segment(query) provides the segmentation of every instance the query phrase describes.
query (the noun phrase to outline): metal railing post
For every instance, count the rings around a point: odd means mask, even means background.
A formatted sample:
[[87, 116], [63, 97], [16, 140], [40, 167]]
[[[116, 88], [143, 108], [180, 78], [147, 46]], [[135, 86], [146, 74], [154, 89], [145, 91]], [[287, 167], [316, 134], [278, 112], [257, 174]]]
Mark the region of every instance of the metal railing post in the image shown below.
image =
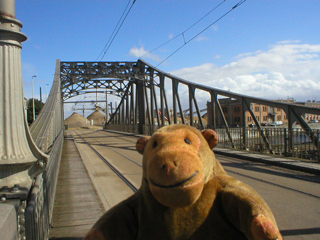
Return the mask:
[[318, 128], [317, 133], [317, 140], [318, 138], [317, 144], [318, 142], [317, 149], [317, 158], [319, 164], [320, 162], [320, 141], [319, 140], [320, 136], [320, 132]]
[[146, 115], [145, 110], [145, 102], [144, 97], [145, 99], [144, 88], [143, 83], [136, 83], [137, 88], [137, 92], [136, 94], [138, 102], [137, 104], [138, 108], [138, 133], [140, 134], [144, 134], [145, 119]]
[[287, 156], [288, 156], [288, 143], [289, 139], [288, 137], [288, 133], [287, 129], [284, 129], [284, 137], [283, 135], [284, 143], [284, 155]]

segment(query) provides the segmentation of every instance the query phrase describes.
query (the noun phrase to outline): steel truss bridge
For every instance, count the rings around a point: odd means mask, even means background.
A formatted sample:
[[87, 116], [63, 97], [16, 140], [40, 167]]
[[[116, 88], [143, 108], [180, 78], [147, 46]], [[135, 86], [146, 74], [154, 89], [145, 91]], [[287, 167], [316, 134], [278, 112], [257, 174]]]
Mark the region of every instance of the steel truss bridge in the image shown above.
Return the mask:
[[[15, 9], [14, 1], [0, 1], [0, 53], [1, 57], [0, 96], [0, 195], [1, 203], [0, 210], [3, 223], [0, 227], [0, 239], [47, 239], [52, 219], [53, 205], [63, 142], [64, 130], [63, 104], [74, 97], [87, 92], [102, 90], [106, 92], [106, 98], [111, 94], [120, 98], [121, 100], [115, 111], [111, 113], [105, 128], [142, 134], [151, 134], [158, 128], [167, 124], [182, 123], [191, 125], [201, 129], [209, 127], [215, 129], [221, 135], [221, 141], [229, 147], [243, 149], [247, 148], [254, 137], [271, 154], [275, 153], [275, 142], [271, 133], [261, 126], [251, 107], [252, 103], [283, 109], [288, 119], [288, 127], [285, 131], [286, 153], [294, 152], [295, 144], [295, 138], [292, 127], [294, 122], [298, 122], [301, 126], [301, 130], [319, 156], [319, 133], [313, 131], [303, 117], [306, 113], [320, 115], [320, 109], [267, 100], [234, 93], [195, 83], [196, 79], [189, 81], [179, 78], [154, 67], [142, 60], [135, 62], [65, 62], [57, 60], [55, 74], [52, 87], [48, 98], [40, 114], [30, 127], [26, 123], [25, 104], [23, 93], [21, 62], [21, 43], [27, 39], [21, 31], [22, 24], [15, 18]], [[243, 124], [236, 132], [229, 126], [220, 102], [222, 98], [236, 99], [241, 103]], [[246, 126], [246, 114], [248, 110], [257, 127], [253, 136]], [[217, 129], [217, 115], [222, 119], [223, 126]], [[204, 112], [212, 115], [206, 124], [203, 117]]]
[[[293, 123], [299, 123], [317, 147], [319, 136], [314, 133], [303, 117], [306, 113], [320, 115], [320, 109], [313, 108], [247, 96], [202, 85], [179, 78], [154, 67], [142, 60], [135, 62], [60, 62], [60, 73], [62, 97], [64, 101], [81, 94], [100, 89], [105, 89], [107, 99], [109, 94], [119, 96], [121, 100], [116, 110], [106, 124], [105, 128], [144, 134], [152, 134], [156, 129], [165, 125], [179, 123], [188, 124], [201, 129], [210, 127], [217, 130], [217, 116], [222, 120], [223, 133], [226, 137], [231, 147], [248, 148], [248, 133], [242, 130], [240, 142], [238, 137], [233, 135], [219, 99], [236, 99], [241, 105], [242, 129], [246, 129], [246, 112], [249, 112], [257, 128], [263, 144], [270, 153], [274, 153], [274, 149], [251, 106], [253, 103], [281, 109], [285, 112], [288, 120], [288, 130], [292, 131]], [[289, 151], [294, 147], [293, 134], [287, 134]], [[209, 115], [207, 124], [204, 122], [203, 111]], [[209, 99], [210, 104], [206, 104]], [[234, 139], [238, 139], [237, 144]]]

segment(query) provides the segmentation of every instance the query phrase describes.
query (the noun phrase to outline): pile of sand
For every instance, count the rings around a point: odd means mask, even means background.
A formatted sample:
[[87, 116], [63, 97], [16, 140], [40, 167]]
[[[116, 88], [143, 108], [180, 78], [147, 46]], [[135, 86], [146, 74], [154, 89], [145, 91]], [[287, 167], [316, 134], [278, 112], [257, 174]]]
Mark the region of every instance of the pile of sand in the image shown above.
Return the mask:
[[89, 117], [88, 115], [88, 119], [90, 122], [91, 124], [93, 121], [93, 125], [95, 125], [100, 126], [105, 124], [106, 119], [105, 114], [104, 114], [97, 110], [98, 111], [93, 112]]
[[[86, 128], [87, 126], [87, 120], [86, 118], [79, 114], [74, 112], [71, 116], [64, 120], [64, 124], [69, 126], [67, 127], [69, 128]], [[88, 124], [89, 126], [89, 121]]]

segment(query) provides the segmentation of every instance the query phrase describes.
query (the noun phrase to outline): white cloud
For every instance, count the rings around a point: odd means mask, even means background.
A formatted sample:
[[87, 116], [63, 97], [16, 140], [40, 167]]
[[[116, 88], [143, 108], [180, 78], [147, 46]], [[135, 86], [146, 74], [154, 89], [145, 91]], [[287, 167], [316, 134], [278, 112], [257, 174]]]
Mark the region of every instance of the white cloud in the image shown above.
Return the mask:
[[171, 72], [172, 74], [187, 80], [192, 81], [216, 88], [222, 89], [251, 96], [261, 97], [268, 99], [285, 99], [293, 96], [296, 100], [303, 101], [310, 99], [316, 99], [320, 91], [320, 45], [302, 44], [296, 41], [284, 41], [273, 46], [267, 51], [257, 51], [250, 53], [245, 53], [236, 57], [234, 62], [219, 67], [211, 63], [207, 63], [196, 67], [182, 69]]
[[216, 25], [214, 25], [210, 28], [214, 31], [218, 31], [219, 29], [220, 28]]
[[135, 45], [134, 47], [130, 49], [129, 55], [134, 56], [138, 58], [143, 57], [141, 58], [146, 58], [156, 61], [160, 61], [160, 57], [157, 55], [149, 53], [148, 51], [144, 49], [144, 47], [137, 48]]
[[299, 43], [302, 41], [300, 40], [284, 40], [286, 41], [281, 41], [277, 43], [279, 44], [292, 44]]
[[200, 42], [201, 41], [205, 41], [209, 40], [209, 38], [204, 36], [198, 36], [195, 40], [195, 41]]

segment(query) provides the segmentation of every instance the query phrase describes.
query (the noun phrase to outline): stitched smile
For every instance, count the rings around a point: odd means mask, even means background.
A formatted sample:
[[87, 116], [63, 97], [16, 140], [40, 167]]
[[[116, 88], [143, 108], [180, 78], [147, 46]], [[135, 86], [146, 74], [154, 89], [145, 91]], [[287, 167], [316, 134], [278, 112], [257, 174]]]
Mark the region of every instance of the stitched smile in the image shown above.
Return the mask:
[[192, 178], [198, 174], [198, 171], [197, 171], [188, 178], [178, 183], [172, 185], [166, 186], [155, 183], [151, 178], [150, 180], [151, 182], [154, 186], [162, 188], [173, 188], [181, 186], [192, 179]]

